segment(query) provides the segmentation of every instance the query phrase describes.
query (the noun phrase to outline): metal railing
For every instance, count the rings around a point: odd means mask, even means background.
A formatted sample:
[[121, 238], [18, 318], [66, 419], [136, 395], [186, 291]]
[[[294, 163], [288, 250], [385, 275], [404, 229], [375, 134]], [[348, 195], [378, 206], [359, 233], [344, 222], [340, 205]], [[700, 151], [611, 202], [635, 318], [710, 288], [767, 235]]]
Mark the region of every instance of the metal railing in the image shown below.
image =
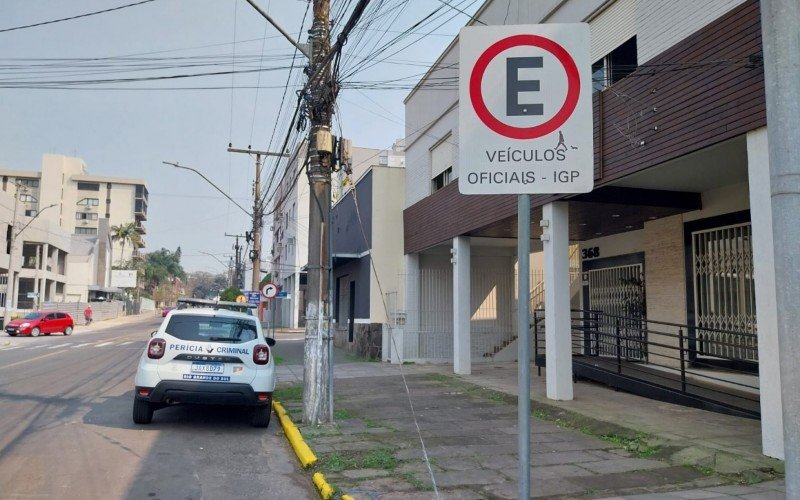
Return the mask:
[[[703, 407], [709, 406], [731, 408], [752, 416], [759, 415], [759, 390], [756, 363], [750, 362], [756, 357], [748, 350], [757, 349], [756, 334], [705, 328], [688, 325], [621, 316], [586, 310], [572, 310], [571, 315], [571, 329], [573, 364], [576, 375], [591, 373], [601, 375], [589, 377], [615, 385], [624, 379], [626, 388], [632, 387], [632, 382], [641, 386], [635, 392], [658, 399], [654, 392], [676, 392], [694, 406]], [[545, 360], [544, 310], [536, 310], [532, 326], [535, 365], [540, 373]], [[718, 355], [713, 357], [697, 357], [703, 352], [735, 352], [741, 356]]]

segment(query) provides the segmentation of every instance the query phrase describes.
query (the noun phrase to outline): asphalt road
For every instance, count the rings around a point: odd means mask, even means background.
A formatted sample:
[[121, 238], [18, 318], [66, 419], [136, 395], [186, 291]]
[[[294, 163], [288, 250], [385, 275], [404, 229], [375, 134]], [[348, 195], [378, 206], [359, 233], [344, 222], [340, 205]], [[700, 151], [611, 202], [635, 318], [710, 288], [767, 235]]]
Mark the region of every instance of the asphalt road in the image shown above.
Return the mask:
[[157, 328], [161, 318], [148, 318], [129, 324], [83, 330], [80, 326], [72, 336], [8, 337], [4, 332], [0, 338], [0, 496], [4, 499], [28, 498], [137, 499], [181, 499], [318, 498], [308, 475], [302, 472], [274, 417], [268, 429], [252, 428], [246, 411], [235, 408], [181, 406], [157, 410], [151, 425], [135, 425], [131, 418], [135, 369], [150, 332]]

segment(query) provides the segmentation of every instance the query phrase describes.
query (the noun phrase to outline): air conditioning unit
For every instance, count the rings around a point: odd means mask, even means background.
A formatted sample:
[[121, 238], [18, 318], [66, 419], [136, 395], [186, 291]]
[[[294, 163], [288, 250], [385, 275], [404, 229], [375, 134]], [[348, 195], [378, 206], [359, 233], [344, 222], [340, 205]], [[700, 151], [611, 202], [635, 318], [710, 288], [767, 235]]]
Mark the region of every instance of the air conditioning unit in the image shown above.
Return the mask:
[[85, 211], [89, 211], [91, 210], [91, 206], [90, 205], [86, 205], [84, 209]]

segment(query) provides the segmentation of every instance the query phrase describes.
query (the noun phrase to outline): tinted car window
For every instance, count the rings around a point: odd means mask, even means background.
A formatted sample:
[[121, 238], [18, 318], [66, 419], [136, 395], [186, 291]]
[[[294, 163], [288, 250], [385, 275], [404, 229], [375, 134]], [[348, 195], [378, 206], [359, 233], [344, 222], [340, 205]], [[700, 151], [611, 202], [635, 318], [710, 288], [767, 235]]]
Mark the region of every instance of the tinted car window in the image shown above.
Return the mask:
[[43, 315], [40, 313], [30, 313], [26, 315], [25, 315], [23, 319], [38, 319], [42, 317]]
[[45, 319], [50, 320], [55, 319], [56, 317], [55, 313], [52, 313], [45, 316]]
[[64, 313], [56, 313], [57, 318], [60, 319], [64, 319], [66, 318], [66, 314]]
[[172, 317], [166, 327], [167, 333], [182, 340], [205, 342], [222, 342], [235, 343], [248, 342], [257, 338], [257, 328], [255, 323], [244, 319], [203, 316], [180, 315]]

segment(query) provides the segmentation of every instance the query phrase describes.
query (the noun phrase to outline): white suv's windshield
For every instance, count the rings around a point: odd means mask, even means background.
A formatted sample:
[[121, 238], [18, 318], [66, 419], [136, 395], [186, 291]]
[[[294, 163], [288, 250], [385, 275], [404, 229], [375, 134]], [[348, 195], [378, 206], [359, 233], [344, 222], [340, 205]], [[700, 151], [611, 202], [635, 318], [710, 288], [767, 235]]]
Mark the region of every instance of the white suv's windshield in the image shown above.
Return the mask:
[[254, 322], [243, 319], [222, 317], [194, 315], [177, 315], [170, 318], [166, 328], [167, 333], [182, 340], [190, 341], [239, 343], [251, 341], [257, 339], [257, 328]]

